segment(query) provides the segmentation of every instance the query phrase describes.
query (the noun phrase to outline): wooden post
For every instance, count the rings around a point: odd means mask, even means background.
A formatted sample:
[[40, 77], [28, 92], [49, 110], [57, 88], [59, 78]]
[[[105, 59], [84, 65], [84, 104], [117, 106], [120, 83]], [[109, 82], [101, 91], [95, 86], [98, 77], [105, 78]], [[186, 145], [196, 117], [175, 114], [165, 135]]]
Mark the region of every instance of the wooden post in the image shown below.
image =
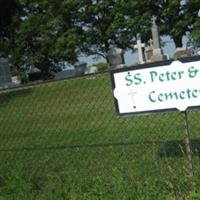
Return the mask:
[[184, 111], [183, 113], [184, 129], [184, 141], [186, 150], [186, 154], [188, 162], [188, 166], [189, 174], [190, 176], [194, 176], [193, 162], [192, 159], [192, 152], [190, 143], [189, 132], [188, 120], [187, 111]]

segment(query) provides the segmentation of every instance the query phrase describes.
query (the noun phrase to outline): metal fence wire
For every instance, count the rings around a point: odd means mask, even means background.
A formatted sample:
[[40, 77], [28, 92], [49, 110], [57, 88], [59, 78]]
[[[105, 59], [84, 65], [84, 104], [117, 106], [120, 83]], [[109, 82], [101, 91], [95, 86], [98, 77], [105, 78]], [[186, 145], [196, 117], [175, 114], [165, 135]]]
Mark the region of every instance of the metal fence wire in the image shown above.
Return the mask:
[[110, 77], [110, 73], [102, 73], [82, 77], [43, 83], [0, 91], [0, 194], [0, 199], [103, 199], [188, 199], [193, 193], [195, 187], [198, 191], [198, 182], [192, 185], [199, 176], [199, 155], [200, 145], [199, 134], [200, 126], [199, 122], [200, 114], [199, 110], [187, 112], [189, 121], [190, 139], [193, 155], [194, 177], [189, 176], [188, 169], [188, 160], [185, 152], [184, 137], [184, 125], [182, 113], [178, 112], [169, 112], [140, 116], [119, 117], [116, 113], [115, 109]]

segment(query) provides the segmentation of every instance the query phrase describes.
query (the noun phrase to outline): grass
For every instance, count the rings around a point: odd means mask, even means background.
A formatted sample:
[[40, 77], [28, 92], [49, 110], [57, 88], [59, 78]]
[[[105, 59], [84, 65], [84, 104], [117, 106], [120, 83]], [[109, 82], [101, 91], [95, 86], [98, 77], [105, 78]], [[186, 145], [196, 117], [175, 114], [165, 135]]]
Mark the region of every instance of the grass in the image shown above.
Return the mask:
[[199, 169], [199, 126], [198, 121], [200, 112], [196, 111], [189, 112], [192, 148], [194, 152], [195, 178], [188, 177], [186, 156], [184, 152], [183, 135], [183, 123], [182, 114], [177, 112], [164, 113], [142, 116], [118, 117], [115, 111], [110, 79], [109, 75], [105, 74], [92, 79], [84, 78], [45, 84], [38, 86], [0, 94], [0, 200], [15, 199], [53, 199], [85, 199], [89, 200], [102, 199], [113, 199], [118, 200], [139, 199], [198, 199], [198, 192], [194, 193], [192, 181], [196, 183], [196, 190], [200, 189], [198, 185]]

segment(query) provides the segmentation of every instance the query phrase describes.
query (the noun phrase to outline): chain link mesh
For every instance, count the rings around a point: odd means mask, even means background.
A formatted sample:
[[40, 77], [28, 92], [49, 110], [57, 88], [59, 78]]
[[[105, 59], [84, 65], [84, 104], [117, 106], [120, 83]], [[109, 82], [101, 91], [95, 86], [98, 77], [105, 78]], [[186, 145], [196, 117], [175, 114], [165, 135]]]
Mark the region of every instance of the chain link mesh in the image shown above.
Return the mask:
[[[115, 110], [110, 77], [110, 73], [105, 73], [58, 81], [0, 91], [0, 196], [4, 199], [129, 199], [187, 199], [191, 187], [192, 178], [188, 176], [187, 161], [183, 139], [184, 135], [183, 117], [181, 112], [170, 112], [141, 116], [118, 117]], [[200, 126], [198, 122], [200, 112], [196, 110], [188, 112], [191, 143], [195, 172], [195, 178], [199, 177], [199, 132]]]

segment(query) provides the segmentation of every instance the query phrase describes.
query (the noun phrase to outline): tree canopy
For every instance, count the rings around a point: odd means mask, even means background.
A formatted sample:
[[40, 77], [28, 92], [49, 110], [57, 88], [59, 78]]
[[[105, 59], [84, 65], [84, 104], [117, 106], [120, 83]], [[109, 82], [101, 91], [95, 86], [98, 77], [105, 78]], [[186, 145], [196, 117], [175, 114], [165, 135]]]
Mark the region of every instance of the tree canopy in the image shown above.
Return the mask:
[[174, 41], [177, 47], [182, 47], [182, 37], [187, 33], [191, 33], [197, 43], [200, 41], [200, 37], [196, 27], [200, 26], [197, 14], [200, 8], [198, 0], [190, 0], [186, 1], [180, 0], [149, 0], [144, 2], [140, 0], [66, 0], [59, 1], [52, 0], [0, 0], [0, 50], [8, 55], [12, 64], [20, 68], [33, 65], [41, 69], [44, 74], [48, 74], [57, 69], [57, 63], [61, 61], [67, 61], [73, 64], [78, 61], [79, 54], [92, 55], [100, 55], [106, 59], [110, 44], [114, 44], [119, 47], [125, 50], [132, 49], [138, 35], [146, 42], [151, 38], [151, 19], [153, 15], [157, 17], [157, 22], [160, 28], [161, 35], [169, 35]]
[[0, 3], [0, 38], [2, 39], [3, 37], [7, 37], [9, 34], [9, 29], [11, 25], [12, 21], [12, 17], [16, 14], [18, 4], [17, 6], [17, 4], [16, 0], [1, 0]]
[[193, 30], [194, 28], [194, 24], [197, 17], [198, 10], [200, 9], [200, 5], [198, 1], [199, 0], [190, 0], [186, 1], [174, 0], [164, 0], [160, 5], [159, 15], [161, 31], [161, 34], [165, 35], [169, 35], [173, 39], [176, 46], [177, 47], [182, 47], [183, 43], [182, 42], [182, 37]]

